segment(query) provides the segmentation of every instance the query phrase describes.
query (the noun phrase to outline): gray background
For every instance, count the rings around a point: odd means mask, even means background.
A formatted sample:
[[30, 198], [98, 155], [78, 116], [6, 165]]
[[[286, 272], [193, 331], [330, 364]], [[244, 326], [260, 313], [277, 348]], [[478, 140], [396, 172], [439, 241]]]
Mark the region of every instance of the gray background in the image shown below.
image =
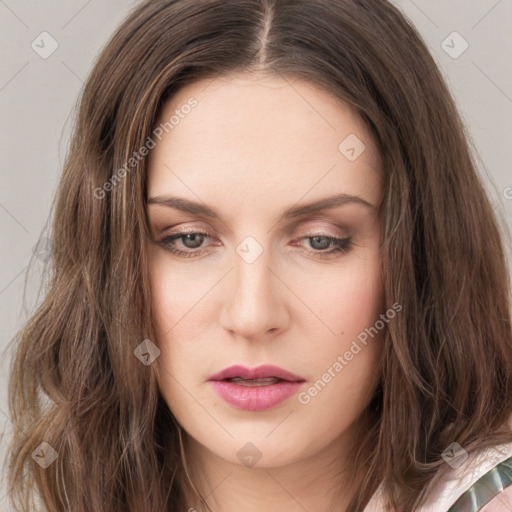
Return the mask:
[[[0, 89], [1, 141], [0, 234], [2, 242], [0, 273], [0, 350], [4, 350], [35, 304], [39, 276], [43, 267], [40, 253], [34, 248], [42, 236], [68, 144], [74, 106], [83, 83], [97, 54], [119, 23], [137, 3], [126, 0], [57, 0], [38, 2], [23, 0], [0, 0], [0, 28], [1, 50]], [[512, 68], [510, 61], [512, 46], [512, 0], [396, 0], [395, 4], [408, 16], [419, 29], [447, 80], [472, 139], [477, 160], [495, 210], [505, 221], [504, 230], [512, 228], [512, 137]], [[4, 432], [0, 449], [2, 461], [5, 455], [5, 442], [11, 430], [7, 412], [6, 393], [10, 351], [2, 353], [0, 364], [0, 434]], [[28, 281], [26, 309], [22, 299], [27, 266], [31, 257], [35, 260], [33, 276]], [[32, 47], [33, 41], [40, 53], [51, 49], [49, 36], [39, 36], [47, 31], [58, 44], [56, 51], [44, 59]], [[0, 486], [0, 510], [9, 510], [5, 486]], [[469, 44], [467, 50], [458, 55], [465, 47], [464, 39]], [[510, 239], [506, 238], [507, 250], [510, 251]]]

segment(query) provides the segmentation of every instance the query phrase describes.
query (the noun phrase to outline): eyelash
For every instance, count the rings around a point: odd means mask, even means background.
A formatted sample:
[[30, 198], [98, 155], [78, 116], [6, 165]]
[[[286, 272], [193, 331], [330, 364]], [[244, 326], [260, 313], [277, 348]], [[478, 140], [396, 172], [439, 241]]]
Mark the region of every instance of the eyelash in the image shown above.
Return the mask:
[[[322, 259], [338, 254], [344, 254], [350, 252], [353, 247], [353, 243], [351, 237], [345, 238], [339, 238], [321, 233], [317, 233], [302, 237], [298, 240], [320, 238], [327, 239], [330, 243], [335, 245], [335, 248], [329, 251], [311, 250], [307, 249], [306, 252]], [[162, 247], [179, 257], [186, 257], [188, 258], [201, 256], [203, 252], [201, 249], [185, 251], [180, 250], [175, 247], [174, 242], [188, 235], [199, 235], [207, 237], [212, 237], [212, 234], [202, 231], [183, 231], [172, 235], [166, 236], [157, 242], [162, 246]]]

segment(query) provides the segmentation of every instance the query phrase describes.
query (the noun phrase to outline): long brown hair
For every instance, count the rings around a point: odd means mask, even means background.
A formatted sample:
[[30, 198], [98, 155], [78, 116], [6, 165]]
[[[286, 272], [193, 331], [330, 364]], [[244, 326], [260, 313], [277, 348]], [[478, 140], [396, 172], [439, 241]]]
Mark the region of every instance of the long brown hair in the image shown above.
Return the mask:
[[[9, 483], [13, 504], [25, 511], [36, 491], [48, 511], [100, 511], [186, 510], [182, 492], [185, 472], [180, 427], [160, 395], [153, 366], [142, 365], [133, 353], [143, 340], [154, 338], [145, 246], [149, 233], [146, 211], [146, 159], [138, 154], [151, 134], [162, 105], [176, 90], [198, 79], [259, 70], [282, 77], [300, 77], [323, 88], [354, 108], [370, 129], [382, 156], [385, 187], [381, 208], [383, 276], [386, 308], [398, 300], [404, 310], [387, 328], [381, 381], [367, 413], [372, 424], [357, 446], [352, 462], [365, 473], [348, 510], [362, 511], [381, 480], [396, 511], [414, 511], [449, 468], [440, 455], [455, 440], [468, 451], [512, 441], [512, 434], [506, 422], [512, 413], [512, 343], [510, 281], [497, 220], [485, 194], [468, 143], [468, 137], [443, 79], [420, 36], [398, 9], [384, 0], [148, 0], [135, 8], [102, 51], [83, 89], [73, 136], [56, 197], [51, 235], [53, 249], [48, 290], [41, 305], [17, 336], [9, 390], [14, 433], [9, 452]], [[56, 461], [44, 470], [31, 455], [45, 441], [59, 454]]]

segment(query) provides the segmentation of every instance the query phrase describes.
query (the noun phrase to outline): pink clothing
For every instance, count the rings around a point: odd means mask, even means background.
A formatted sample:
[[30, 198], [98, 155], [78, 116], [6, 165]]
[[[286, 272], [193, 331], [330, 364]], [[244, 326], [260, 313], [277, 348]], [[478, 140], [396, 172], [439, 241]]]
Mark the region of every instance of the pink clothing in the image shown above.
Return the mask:
[[506, 488], [503, 492], [498, 495], [486, 505], [481, 509], [481, 512], [512, 512], [512, 485]]
[[[459, 468], [452, 469], [445, 480], [440, 482], [428, 500], [417, 512], [445, 512], [456, 502], [458, 498], [486, 473], [508, 458], [512, 456], [512, 442], [471, 454]], [[482, 508], [480, 512], [512, 512], [512, 485], [507, 487]], [[373, 496], [363, 512], [395, 512], [384, 507], [383, 492], [382, 484]], [[512, 427], [512, 417], [510, 421]]]

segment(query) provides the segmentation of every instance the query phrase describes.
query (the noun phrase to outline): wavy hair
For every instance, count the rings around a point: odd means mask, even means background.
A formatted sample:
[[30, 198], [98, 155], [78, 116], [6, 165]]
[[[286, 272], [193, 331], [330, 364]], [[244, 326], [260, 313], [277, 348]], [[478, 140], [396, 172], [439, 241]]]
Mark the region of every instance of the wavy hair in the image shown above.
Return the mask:
[[[163, 104], [178, 89], [197, 80], [257, 71], [280, 77], [300, 77], [351, 105], [368, 127], [380, 151], [385, 183], [381, 212], [383, 276], [386, 308], [398, 300], [404, 310], [386, 329], [381, 379], [367, 412], [372, 427], [361, 435], [352, 462], [365, 472], [347, 512], [362, 511], [381, 481], [393, 510], [415, 511], [448, 469], [440, 454], [455, 440], [468, 451], [512, 441], [508, 419], [512, 413], [512, 362], [511, 285], [500, 225], [482, 185], [466, 131], [443, 78], [416, 29], [395, 6], [384, 0], [149, 0], [135, 7], [101, 52], [82, 91], [72, 137], [52, 211], [51, 238], [53, 249], [44, 299], [16, 337], [9, 386], [9, 404], [14, 433], [9, 449], [9, 489], [15, 510], [28, 511], [37, 495], [47, 511], [185, 511], [183, 487], [192, 484], [184, 456], [180, 427], [159, 392], [155, 365], [143, 366], [133, 353], [144, 339], [155, 339], [145, 246], [150, 235], [146, 211], [147, 159], [138, 152], [151, 134]], [[57, 460], [44, 470], [31, 455], [45, 441], [59, 454]]]

